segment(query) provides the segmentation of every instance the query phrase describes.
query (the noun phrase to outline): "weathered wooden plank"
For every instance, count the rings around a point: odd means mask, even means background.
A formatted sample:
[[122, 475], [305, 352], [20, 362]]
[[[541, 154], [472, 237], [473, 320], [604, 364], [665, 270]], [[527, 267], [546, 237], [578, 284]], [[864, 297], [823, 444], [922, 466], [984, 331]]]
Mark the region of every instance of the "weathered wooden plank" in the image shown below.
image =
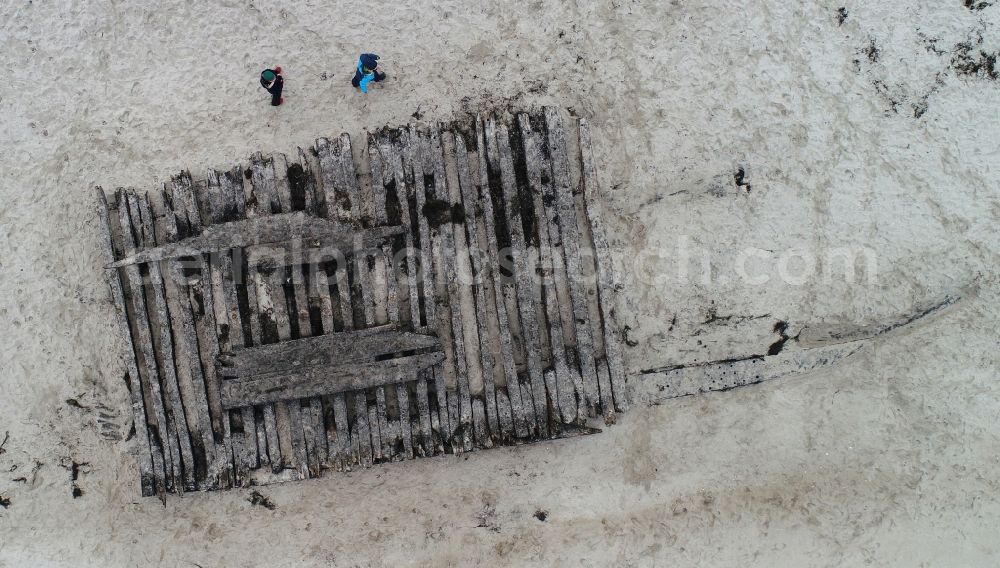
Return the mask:
[[[171, 322], [168, 312], [164, 280], [158, 263], [152, 263], [149, 267], [150, 284], [152, 292], [155, 321], [150, 321], [157, 333], [157, 363], [162, 371], [163, 387], [166, 392], [165, 409], [172, 436], [176, 436], [181, 459], [178, 465], [183, 476], [183, 487], [177, 489], [191, 491], [198, 489], [195, 477], [195, 464], [190, 435], [184, 410], [181, 400], [178, 377], [174, 363], [175, 355], [171, 331]], [[127, 191], [128, 207], [133, 224], [137, 229], [141, 229], [141, 236], [137, 243], [144, 247], [156, 245], [152, 217], [148, 197], [138, 198], [134, 191]]]
[[496, 393], [498, 420], [500, 427], [498, 433], [494, 433], [494, 438], [505, 443], [509, 442], [514, 436], [513, 415], [510, 401], [507, 394], [504, 390], [498, 389]]
[[486, 414], [482, 398], [474, 398], [472, 402], [474, 409], [473, 413], [474, 421], [474, 430], [477, 447], [484, 448], [489, 448], [493, 447], [493, 442], [487, 424]]
[[246, 218], [246, 198], [243, 186], [244, 173], [242, 167], [238, 165], [231, 170], [224, 172], [217, 172], [217, 177], [220, 188], [221, 202], [223, 209], [219, 222], [228, 222]]
[[[293, 187], [293, 193], [298, 190], [303, 196], [302, 210], [313, 216], [320, 216], [317, 200], [318, 182], [320, 172], [318, 154], [298, 148], [298, 154], [299, 162], [302, 169], [300, 174], [295, 171], [295, 165], [290, 166], [290, 182]], [[291, 176], [293, 172], [302, 177], [296, 182]]]
[[353, 152], [349, 136], [345, 133], [336, 140], [332, 142], [324, 138], [318, 139], [316, 145], [321, 168], [323, 172], [322, 182], [326, 208], [326, 217], [330, 219], [346, 220], [357, 216], [356, 208], [360, 207], [360, 193], [353, 161]]
[[399, 383], [396, 387], [397, 400], [400, 425], [400, 434], [403, 446], [403, 459], [412, 459], [414, 456], [412, 434], [409, 389], [407, 385], [407, 381], [411, 377], [399, 377]]
[[[238, 300], [234, 303], [232, 297], [227, 294], [230, 305], [230, 322], [240, 321], [242, 329], [238, 332], [230, 327], [230, 333], [235, 334], [230, 349], [262, 344], [261, 318], [258, 307], [257, 291], [244, 249], [237, 248], [232, 250], [232, 257], [227, 259], [228, 254], [222, 256], [222, 270], [227, 276], [231, 276], [233, 290], [238, 296], [241, 289], [247, 296], [246, 313], [242, 313]], [[239, 410], [244, 428], [244, 444], [252, 443], [249, 433], [256, 433], [256, 462], [259, 467], [270, 466], [272, 472], [276, 473], [282, 468], [274, 410], [271, 405], [261, 409], [245, 408]], [[243, 180], [247, 179], [243, 169], [238, 166], [233, 172], [227, 173], [225, 179], [231, 184], [230, 194], [236, 203], [223, 202], [226, 209], [232, 208], [230, 220], [239, 221], [248, 216], [253, 217], [258, 216], [259, 210], [253, 202], [246, 204], [246, 197], [248, 193], [252, 196], [253, 187], [248, 192], [243, 189]], [[251, 457], [251, 448], [244, 448], [244, 455]]]
[[190, 217], [196, 217], [200, 215], [194, 202], [194, 197], [191, 188], [194, 183], [189, 172], [183, 171], [172, 177], [170, 187], [176, 190], [171, 193], [171, 207], [175, 215], [177, 231], [177, 239], [187, 238], [195, 235], [191, 227]]
[[[147, 309], [142, 277], [137, 266], [131, 266], [125, 270], [131, 294], [136, 335], [134, 337], [145, 373], [145, 381], [149, 390], [147, 404], [151, 406], [156, 423], [149, 423], [149, 429], [153, 436], [160, 444], [163, 449], [165, 489], [171, 492], [180, 486], [182, 482], [179, 478], [179, 450], [175, 433], [171, 433], [164, 406], [159, 375]], [[135, 233], [136, 229], [132, 223], [125, 190], [119, 189], [117, 193], [117, 207], [123, 241], [123, 251], [125, 255], [132, 254], [136, 249]]]
[[[285, 256], [281, 254], [280, 269], [275, 271], [275, 279], [273, 283], [275, 320], [278, 324], [279, 340], [283, 342], [296, 337], [296, 331], [300, 334], [311, 334], [306, 313], [306, 329], [301, 328], [301, 318], [298, 313], [294, 312], [292, 302], [298, 303], [298, 298], [304, 286], [295, 284], [295, 274], [302, 271], [299, 265], [290, 266]], [[300, 400], [289, 400], [279, 404], [276, 409], [282, 441], [288, 440], [291, 444], [292, 455], [291, 466], [298, 470], [300, 478], [308, 478], [309, 473], [308, 460], [304, 435], [304, 427]], [[271, 158], [274, 172], [274, 194], [277, 200], [277, 205], [272, 204], [272, 211], [281, 214], [291, 214], [291, 189], [287, 176], [287, 160], [283, 154], [273, 154]], [[291, 301], [286, 293], [285, 287], [291, 285]], [[287, 427], [282, 423], [285, 416], [288, 420]], [[310, 222], [316, 221], [325, 222], [319, 219], [310, 219]], [[253, 255], [248, 253], [248, 258], [253, 259]]]
[[259, 152], [252, 155], [251, 159], [250, 176], [251, 183], [247, 198], [247, 207], [253, 214], [248, 211], [248, 216], [267, 216], [271, 214], [280, 212], [280, 204], [275, 187], [275, 175], [272, 157], [265, 157]]
[[[125, 345], [124, 361], [137, 441], [139, 448], [136, 453], [140, 476], [140, 488], [142, 496], [152, 496], [156, 490], [156, 478], [153, 471], [152, 446], [147, 428], [146, 411], [141, 389], [140, 376], [137, 365], [137, 351], [133, 342], [132, 332], [127, 319], [127, 313], [121, 279], [118, 270], [106, 270], [105, 277], [110, 289], [115, 321]], [[96, 187], [99, 231], [101, 235], [101, 245], [107, 262], [111, 263], [115, 261], [110, 213], [106, 196], [102, 188]]]
[[[316, 147], [320, 170], [320, 182], [323, 204], [321, 208], [325, 218], [353, 223], [360, 214], [360, 195], [349, 136], [345, 135], [332, 142], [322, 138], [317, 140]], [[339, 392], [333, 396], [334, 413], [337, 437], [334, 447], [334, 464], [341, 469], [350, 469], [353, 463], [361, 463], [362, 433], [366, 437], [364, 442], [369, 458], [366, 465], [370, 463], [370, 429], [361, 427], [362, 422], [367, 424], [367, 401], [363, 392], [354, 396], [355, 420], [352, 425], [349, 420], [348, 395]], [[334, 277], [343, 330], [355, 330], [353, 299], [350, 286], [350, 270], [358, 265], [341, 256], [337, 260]], [[364, 312], [364, 308], [359, 305], [359, 311]]]
[[[582, 156], [586, 216], [589, 220], [595, 248], [598, 277], [598, 291], [608, 368], [615, 407], [624, 413], [629, 407], [626, 386], [626, 379], [616, 316], [614, 290], [614, 276], [611, 251], [607, 239], [607, 234], [598, 200], [599, 188], [593, 154], [589, 124], [586, 120], [581, 119], [579, 136]], [[602, 392], [601, 402], [606, 415], [612, 407]]]
[[[315, 305], [319, 312], [323, 335], [336, 334], [333, 307], [330, 291], [330, 279], [322, 265], [310, 265], [309, 286], [311, 293], [310, 304]], [[338, 432], [336, 404], [332, 398], [329, 397], [323, 400], [320, 412], [320, 418], [323, 422], [322, 434], [325, 439], [316, 441], [321, 453], [321, 463], [325, 464], [329, 462], [337, 464], [338, 456]], [[329, 408], [334, 412], [334, 420], [327, 420], [325, 409]]]
[[409, 320], [414, 328], [419, 328], [422, 324], [421, 320], [420, 297], [418, 285], [418, 271], [414, 238], [414, 229], [413, 225], [416, 221], [411, 218], [408, 197], [412, 192], [412, 188], [408, 188], [401, 147], [382, 137], [379, 142], [379, 148], [385, 162], [385, 168], [390, 172], [386, 177], [390, 177], [393, 191], [387, 191], [386, 201], [394, 199], [400, 222], [404, 229], [404, 239], [406, 270], [405, 279], [408, 296]]
[[451, 210], [453, 205], [448, 187], [443, 152], [438, 128], [435, 124], [430, 131], [429, 142], [430, 160], [434, 171], [433, 196], [438, 203], [447, 205], [449, 220], [439, 225], [440, 245], [447, 300], [445, 311], [450, 318], [444, 322], [450, 329], [454, 361], [453, 362], [458, 389], [459, 421], [458, 431], [461, 435], [461, 447], [466, 451], [471, 451], [473, 447], [473, 412], [470, 393], [468, 361], [466, 352], [460, 290], [456, 260], [455, 226]]
[[511, 254], [514, 265], [514, 277], [524, 345], [535, 410], [536, 424], [540, 436], [548, 436], [548, 422], [546, 406], [546, 390], [541, 365], [541, 356], [539, 350], [539, 332], [532, 283], [533, 275], [530, 271], [522, 219], [516, 196], [517, 188], [515, 180], [514, 167], [507, 129], [503, 123], [498, 125], [491, 119], [486, 125], [487, 151], [496, 157], [504, 199], [511, 242]]
[[307, 472], [305, 477], [316, 477], [320, 475], [319, 454], [318, 449], [316, 446], [316, 432], [317, 428], [314, 422], [314, 416], [312, 412], [312, 403], [303, 406], [299, 405], [303, 436], [305, 462], [307, 465]]
[[[566, 279], [565, 267], [562, 261], [562, 239], [558, 229], [557, 215], [553, 207], [545, 207], [544, 202], [555, 198], [552, 184], [542, 178], [540, 168], [548, 169], [549, 165], [543, 156], [526, 115], [521, 114], [518, 118], [524, 149], [529, 183], [533, 197], [533, 205], [539, 226], [540, 267], [550, 273], [542, 278], [544, 294], [543, 302], [546, 314], [555, 373], [558, 407], [564, 423], [571, 423], [577, 419], [577, 400], [573, 391], [577, 390], [583, 399], [582, 380], [578, 372], [570, 369], [567, 363], [562, 313], [557, 283], [558, 278]], [[574, 326], [571, 320], [567, 325]]]
[[601, 397], [601, 411], [606, 423], [611, 424], [615, 422], [615, 416], [613, 398], [613, 390], [611, 384], [609, 366], [607, 357], [597, 360], [597, 367], [599, 386]]
[[[369, 153], [371, 157], [374, 202], [375, 225], [387, 225], [400, 219], [389, 219], [389, 208], [394, 207], [397, 212], [394, 217], [403, 217], [398, 196], [405, 184], [401, 155], [398, 146], [392, 143], [386, 136], [370, 138]], [[405, 382], [415, 377], [400, 377], [399, 383], [390, 388], [397, 411], [397, 420], [392, 421], [392, 433], [394, 437], [391, 443], [390, 453], [394, 454], [401, 442], [403, 459], [413, 458], [409, 388]], [[386, 243], [382, 249], [382, 264], [380, 268], [386, 281], [386, 316], [391, 323], [400, 324], [402, 317], [400, 303], [398, 268], [395, 263], [394, 247], [401, 241], [405, 245], [406, 237], [394, 243]], [[409, 232], [407, 225], [403, 225], [405, 234]]]
[[[433, 169], [428, 167], [429, 157], [427, 136], [411, 123], [408, 131], [407, 144], [414, 182], [413, 187], [421, 245], [422, 293], [427, 326], [437, 330], [447, 350], [450, 343], [450, 329], [447, 321], [441, 321], [437, 303], [444, 301], [437, 294], [436, 273], [440, 264], [439, 245], [439, 238], [429, 225], [426, 213], [428, 186], [433, 187]], [[438, 413], [438, 424], [440, 439], [439, 451], [443, 451], [444, 445], [451, 442], [451, 435], [458, 425], [451, 425], [451, 414], [448, 403], [447, 376], [443, 369], [443, 364], [433, 370]], [[449, 364], [452, 376], [455, 369]]]
[[279, 436], [276, 410], [274, 404], [267, 404], [262, 407], [263, 420], [265, 435], [267, 442], [267, 451], [268, 461], [271, 465], [271, 469], [273, 473], [279, 473], [284, 467]]
[[276, 153], [271, 155], [272, 166], [274, 174], [274, 183], [275, 191], [274, 195], [277, 201], [277, 208], [272, 210], [275, 213], [289, 213], [293, 210], [292, 205], [291, 191], [289, 181], [287, 174], [288, 170], [288, 166], [287, 157], [281, 153]]
[[239, 247], [261, 247], [308, 251], [312, 249], [339, 250], [345, 252], [375, 248], [381, 246], [386, 238], [403, 233], [403, 227], [384, 227], [365, 229], [338, 222], [312, 217], [302, 211], [232, 221], [211, 226], [197, 235], [178, 242], [141, 251], [114, 263], [115, 267], [227, 250]]
[[418, 453], [423, 456], [427, 456], [434, 455], [433, 430], [433, 425], [432, 414], [429, 405], [429, 392], [428, 381], [431, 380], [431, 371], [428, 370], [419, 372], [416, 389], [416, 401], [420, 426], [422, 444]]
[[242, 349], [234, 348], [233, 353], [219, 355], [220, 372], [225, 378], [293, 370], [300, 368], [359, 362], [371, 362], [380, 357], [403, 351], [413, 351], [440, 348], [442, 343], [434, 336], [395, 329], [397, 324], [387, 324], [357, 331], [342, 331], [314, 337], [308, 337]]
[[[321, 329], [313, 330], [309, 312], [307, 296], [308, 284], [305, 279], [304, 271], [312, 265], [291, 266], [293, 288], [299, 336], [303, 338], [308, 338], [321, 331]], [[302, 422], [306, 443], [305, 449], [308, 461], [308, 475], [318, 475], [320, 445], [316, 442], [315, 432], [319, 430], [325, 430], [322, 424], [313, 424], [313, 418], [317, 416], [322, 420], [322, 413], [314, 414], [311, 409], [322, 405], [321, 399], [313, 398], [308, 401], [309, 408], [301, 411]]]
[[324, 401], [318, 398], [310, 399], [310, 412], [314, 429], [313, 434], [313, 450], [310, 450], [311, 457], [315, 452], [315, 464], [316, 462], [314, 477], [319, 475], [322, 468], [328, 461], [328, 447], [324, 411]]
[[496, 388], [494, 380], [494, 362], [489, 328], [488, 315], [495, 312], [495, 305], [491, 306], [487, 299], [486, 287], [489, 278], [488, 269], [483, 266], [482, 257], [479, 253], [480, 241], [477, 211], [476, 190], [469, 169], [468, 151], [464, 136], [460, 133], [454, 132], [456, 161], [460, 191], [460, 205], [465, 213], [464, 224], [465, 234], [472, 270], [472, 285], [476, 310], [480, 360], [483, 379], [484, 409], [486, 414], [490, 432], [499, 436], [500, 430], [496, 402]]
[[[214, 462], [210, 469], [218, 474], [222, 487], [227, 488], [234, 484], [243, 485], [249, 483], [248, 472], [238, 467], [240, 461], [234, 453], [234, 443], [231, 433], [230, 417], [223, 409], [219, 401], [219, 380], [210, 363], [219, 355], [219, 328], [216, 316], [217, 306], [215, 300], [218, 279], [212, 265], [205, 255], [198, 254], [194, 256], [198, 276], [197, 281], [187, 287], [188, 295], [194, 322], [194, 329], [197, 336], [197, 358], [203, 370], [204, 388], [212, 430], [216, 439], [221, 439], [221, 451], [215, 451]], [[173, 201], [185, 204], [189, 235], [201, 235], [204, 229], [201, 207], [197, 205], [200, 201], [194, 190], [205, 186], [192, 183], [189, 177], [178, 177], [173, 180], [172, 193]], [[205, 218], [210, 220], [210, 212], [206, 212]]]
[[[256, 294], [261, 326], [261, 343], [272, 343], [291, 339], [291, 333], [283, 287], [284, 275], [284, 265], [278, 266], [273, 261], [248, 264], [248, 271]], [[288, 408], [283, 402], [276, 405], [267, 405], [264, 409], [265, 426], [268, 442], [268, 451], [273, 471], [277, 473], [287, 466], [298, 471], [295, 450], [291, 445], [292, 439]], [[272, 159], [256, 154], [250, 160], [251, 186], [249, 193], [257, 202], [257, 207], [251, 207], [251, 201], [248, 197], [248, 217], [267, 217], [281, 212], [276, 188]]]
[[222, 382], [221, 391], [222, 404], [226, 408], [234, 408], [340, 393], [397, 383], [398, 376], [413, 376], [419, 371], [443, 360], [443, 353], [428, 353], [366, 363], [300, 369], [293, 372], [283, 371], [277, 373], [261, 374], [239, 379], [228, 379]]
[[576, 326], [575, 330], [576, 344], [588, 411], [592, 411], [599, 403], [599, 390], [593, 350], [593, 342], [584, 275], [581, 264], [581, 241], [572, 185], [566, 138], [561, 115], [555, 108], [546, 107], [544, 111], [548, 137], [548, 148], [551, 156], [552, 178], [558, 211], [557, 222], [562, 238], [570, 295]]
[[[352, 294], [355, 311], [355, 325], [367, 328], [376, 325], [377, 303], [381, 301], [381, 313], [385, 313], [384, 298], [379, 298], [374, 289], [376, 281], [374, 266], [379, 260], [380, 255], [371, 255], [367, 251], [355, 253], [353, 261], [354, 277]], [[375, 207], [370, 194], [362, 196], [349, 135], [343, 134], [340, 140], [342, 150], [339, 155], [340, 162], [338, 186], [342, 188], [352, 203], [351, 219], [365, 226], [372, 226]], [[376, 404], [368, 408], [369, 419], [366, 425], [369, 439], [370, 452], [362, 454], [361, 465], [365, 467], [370, 466], [374, 460], [381, 459], [384, 445], [381, 437], [383, 430], [380, 426], [386, 423], [384, 385], [378, 385], [375, 392]], [[359, 399], [363, 399], [367, 407], [367, 393], [355, 393], [356, 405]], [[359, 407], [359, 420], [363, 417]]]
[[482, 216], [487, 243], [488, 261], [486, 267], [493, 279], [484, 281], [489, 295], [489, 287], [492, 283], [492, 294], [498, 323], [501, 361], [507, 388], [508, 400], [510, 404], [515, 435], [519, 438], [527, 437], [535, 426], [534, 406], [529, 399], [525, 400], [522, 396], [513, 353], [512, 336], [509, 326], [509, 316], [503, 294], [505, 286], [500, 268], [500, 262], [493, 197], [493, 192], [502, 195], [499, 178], [499, 172], [494, 159], [492, 167], [488, 154], [487, 145], [487, 136], [482, 117], [477, 117], [476, 125], [480, 183], [478, 201], [482, 209]]
[[416, 219], [410, 219], [416, 224], [418, 232], [418, 243], [420, 260], [419, 271], [422, 300], [426, 325], [434, 327], [435, 323], [434, 272], [430, 232], [426, 218], [422, 213], [426, 203], [426, 197], [423, 158], [420, 145], [420, 138], [416, 126], [411, 124], [404, 138], [404, 158], [410, 171], [413, 182], [407, 185], [415, 201]]
[[[236, 278], [230, 249], [207, 255], [211, 271], [210, 281], [213, 293], [215, 316], [221, 352], [228, 352], [245, 345], [242, 322], [237, 294]], [[232, 449], [237, 485], [247, 485], [251, 478], [250, 472], [258, 468], [259, 454], [254, 408], [247, 407], [231, 412], [227, 410], [222, 413], [224, 435]], [[237, 216], [239, 208], [234, 202], [237, 184], [242, 185], [242, 179], [233, 177], [231, 171], [214, 177], [219, 184], [218, 197], [207, 200], [212, 204], [207, 223], [203, 221], [202, 236], [216, 228], [214, 224], [240, 220]], [[233, 425], [238, 423], [242, 432], [233, 434]], [[212, 192], [212, 180], [210, 176], [208, 190]], [[259, 336], [251, 341], [259, 341]]]
[[[335, 455], [337, 467], [350, 469], [352, 463], [357, 463], [357, 453], [352, 454], [352, 448], [358, 444], [353, 438], [354, 432], [349, 426], [349, 414], [347, 396], [341, 393], [333, 396], [335, 419], [338, 436]], [[336, 285], [344, 330], [349, 331], [354, 329], [352, 303], [349, 289], [346, 265], [346, 261], [337, 263], [335, 270]]]
[[351, 439], [354, 446], [354, 452], [358, 464], [362, 467], [371, 467], [373, 454], [372, 447], [372, 434], [370, 426], [366, 392], [358, 392], [353, 395], [355, 407], [355, 421], [353, 425]]
[[[167, 262], [169, 278], [165, 279], [168, 308], [172, 322], [171, 326], [175, 334], [175, 345], [186, 363], [178, 367], [178, 377], [184, 379], [179, 383], [181, 397], [190, 422], [197, 433], [197, 439], [204, 451], [207, 464], [205, 485], [209, 490], [228, 485], [227, 478], [229, 474], [227, 453], [225, 444], [216, 444], [198, 347], [198, 334], [195, 323], [190, 290], [190, 278], [184, 277], [185, 268], [192, 268], [189, 264], [173, 260]], [[177, 218], [179, 214], [171, 205], [175, 205], [174, 194], [181, 198], [185, 181], [183, 178], [174, 178], [170, 185], [165, 184], [163, 197], [167, 207], [162, 216], [163, 232], [155, 237], [157, 243], [165, 243], [176, 239], [179, 231]], [[176, 185], [179, 191], [174, 191]]]
[[[392, 185], [392, 191], [386, 190], [387, 208], [389, 205], [388, 200], [394, 199], [400, 222], [404, 228], [405, 266], [405, 278], [409, 311], [409, 320], [413, 328], [420, 328], [423, 324], [421, 314], [421, 297], [418, 282], [418, 274], [422, 268], [422, 262], [418, 265], [416, 249], [414, 243], [414, 232], [417, 221], [411, 216], [409, 196], [414, 195], [412, 176], [408, 181], [404, 164], [406, 157], [406, 133], [402, 132], [396, 143], [386, 139], [380, 140], [380, 148], [385, 162], [386, 176]], [[410, 421], [410, 399], [407, 385], [399, 385], [397, 389], [399, 402], [400, 424], [406, 457], [414, 457], [414, 445], [418, 453], [433, 454], [430, 412], [426, 372], [420, 372], [417, 376], [415, 393], [419, 430], [423, 439], [422, 446], [414, 439]], [[393, 264], [391, 268], [394, 276], [399, 268]]]

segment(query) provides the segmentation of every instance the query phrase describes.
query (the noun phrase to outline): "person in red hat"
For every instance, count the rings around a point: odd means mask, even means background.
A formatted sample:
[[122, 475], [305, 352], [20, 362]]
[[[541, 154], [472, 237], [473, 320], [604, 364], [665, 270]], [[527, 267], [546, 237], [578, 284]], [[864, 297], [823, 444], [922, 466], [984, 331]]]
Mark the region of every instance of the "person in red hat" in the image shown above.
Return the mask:
[[262, 87], [272, 95], [271, 106], [280, 106], [283, 102], [282, 92], [283, 86], [283, 79], [280, 66], [277, 66], [273, 69], [265, 69], [261, 74], [260, 82]]

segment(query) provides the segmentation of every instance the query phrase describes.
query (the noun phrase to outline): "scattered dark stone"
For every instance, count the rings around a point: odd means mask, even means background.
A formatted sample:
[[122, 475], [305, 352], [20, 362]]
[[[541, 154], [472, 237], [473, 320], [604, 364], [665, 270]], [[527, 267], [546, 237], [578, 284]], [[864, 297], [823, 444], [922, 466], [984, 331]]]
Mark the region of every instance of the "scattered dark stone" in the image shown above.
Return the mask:
[[790, 339], [786, 332], [788, 325], [786, 321], [777, 321], [774, 327], [774, 332], [780, 334], [780, 339], [769, 346], [768, 353], [769, 356], [778, 355], [783, 349], [786, 342]]
[[265, 508], [269, 510], [275, 510], [276, 506], [267, 496], [263, 495], [257, 491], [253, 491], [250, 496], [248, 500], [253, 506], [260, 506]]
[[2, 442], [0, 442], [0, 455], [1, 455], [7, 451], [4, 447], [8, 441], [10, 437], [9, 435], [9, 431], [5, 431], [5, 433], [4, 438]]
[[837, 12], [838, 25], [843, 25], [847, 19], [849, 14], [848, 10], [844, 7], [840, 7]]
[[74, 484], [72, 490], [72, 495], [74, 499], [82, 497], [84, 493], [76, 484]]
[[534, 514], [535, 518], [542, 522], [546, 522], [548, 517], [548, 512], [544, 510], [537, 510]]
[[0, 495], [0, 507], [2, 507], [6, 509], [11, 505], [12, 501], [7, 497], [3, 495]]
[[411, 114], [411, 117], [415, 119], [416, 120], [420, 120], [423, 118], [424, 114], [425, 113], [421, 113], [419, 105], [415, 112]]
[[244, 172], [244, 175], [246, 179], [251, 179], [252, 177], [252, 170], [251, 168], [247, 168]]
[[88, 466], [89, 462], [79, 462], [72, 461], [71, 470], [71, 480], [75, 482], [79, 479], [80, 471], [83, 466]]
[[66, 399], [65, 403], [70, 406], [76, 408], [85, 410], [89, 407], [82, 405], [79, 401], [74, 398]]
[[752, 185], [745, 181], [746, 173], [744, 167], [740, 166], [734, 174], [734, 179], [737, 187], [744, 190], [748, 193], [750, 193], [752, 189]]

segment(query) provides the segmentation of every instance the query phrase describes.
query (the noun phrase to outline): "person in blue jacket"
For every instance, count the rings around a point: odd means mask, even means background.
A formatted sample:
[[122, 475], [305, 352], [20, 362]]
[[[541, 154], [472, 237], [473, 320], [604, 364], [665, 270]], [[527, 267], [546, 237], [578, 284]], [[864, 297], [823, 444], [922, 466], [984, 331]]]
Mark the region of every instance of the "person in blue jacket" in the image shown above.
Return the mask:
[[360, 56], [357, 66], [355, 74], [352, 80], [352, 85], [357, 88], [360, 88], [363, 93], [368, 93], [368, 83], [373, 82], [379, 82], [386, 79], [386, 74], [379, 71], [378, 64], [379, 56], [375, 54], [365, 53]]

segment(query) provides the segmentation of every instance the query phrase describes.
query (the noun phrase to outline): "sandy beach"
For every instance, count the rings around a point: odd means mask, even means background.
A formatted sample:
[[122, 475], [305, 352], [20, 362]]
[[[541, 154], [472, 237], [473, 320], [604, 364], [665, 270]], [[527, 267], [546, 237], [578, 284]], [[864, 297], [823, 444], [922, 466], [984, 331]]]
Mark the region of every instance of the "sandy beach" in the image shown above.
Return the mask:
[[[1000, 384], [1000, 230], [1000, 84], [995, 65], [1000, 43], [1000, 3], [947, 0], [794, 3], [760, 0], [729, 3], [601, 1], [347, 3], [307, 1], [122, 2], [10, 0], [0, 3], [0, 43], [7, 62], [0, 85], [0, 460], [0, 566], [951, 566], [987, 567], [1000, 563]], [[172, 174], [230, 168], [256, 151], [293, 153], [320, 137], [353, 136], [414, 121], [448, 121], [490, 111], [554, 105], [589, 120], [617, 275], [633, 409], [600, 435], [391, 464], [295, 483], [157, 498], [141, 498], [121, 344], [103, 268], [93, 187], [159, 190]], [[349, 85], [359, 52], [378, 52], [389, 78], [363, 95]], [[285, 105], [273, 108], [257, 80], [261, 70], [276, 64], [285, 72]]]

